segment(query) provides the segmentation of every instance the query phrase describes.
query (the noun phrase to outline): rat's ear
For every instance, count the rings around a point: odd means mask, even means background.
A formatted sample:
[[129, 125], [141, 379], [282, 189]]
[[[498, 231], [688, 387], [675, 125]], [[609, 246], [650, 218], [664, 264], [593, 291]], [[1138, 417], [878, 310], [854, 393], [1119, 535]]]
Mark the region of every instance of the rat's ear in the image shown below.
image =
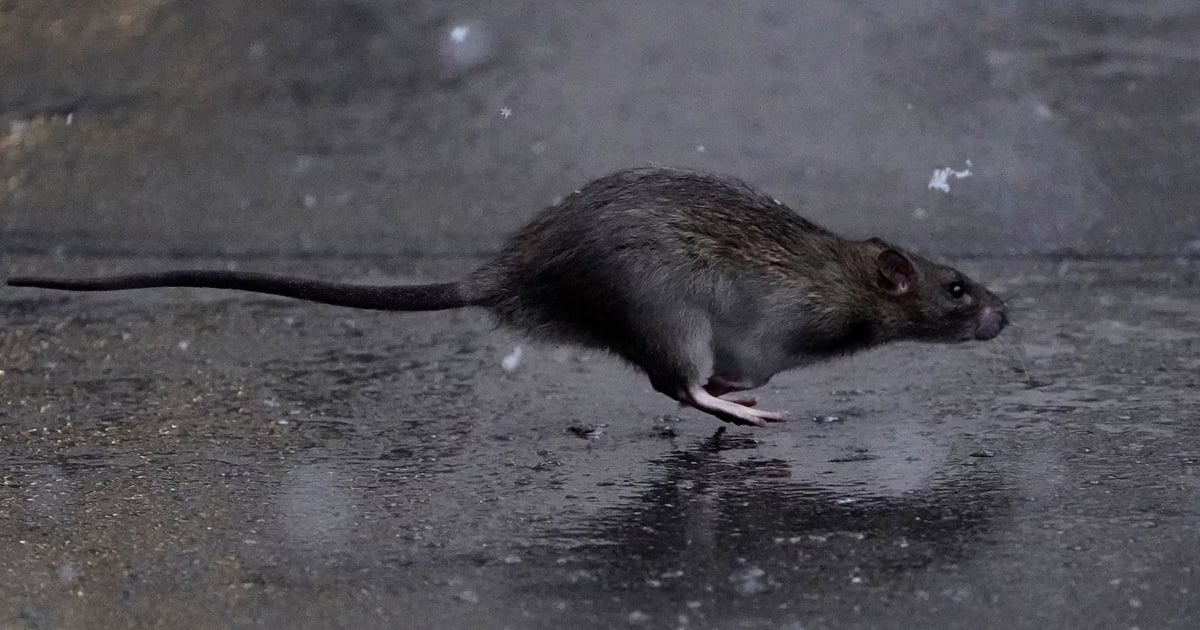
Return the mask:
[[881, 284], [886, 290], [895, 295], [902, 295], [914, 290], [917, 280], [915, 267], [909, 257], [896, 249], [888, 248], [879, 253], [876, 259]]

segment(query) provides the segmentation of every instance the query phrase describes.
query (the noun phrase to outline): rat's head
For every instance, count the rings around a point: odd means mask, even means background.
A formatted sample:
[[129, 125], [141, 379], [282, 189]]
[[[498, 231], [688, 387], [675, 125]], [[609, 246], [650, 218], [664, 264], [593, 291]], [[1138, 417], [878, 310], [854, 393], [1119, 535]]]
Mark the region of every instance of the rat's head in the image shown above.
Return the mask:
[[1006, 305], [1001, 299], [957, 270], [905, 252], [878, 239], [870, 239], [868, 252], [875, 268], [874, 289], [882, 295], [880, 318], [884, 329], [898, 339], [949, 343], [972, 340], [988, 340], [997, 336], [1008, 322]]

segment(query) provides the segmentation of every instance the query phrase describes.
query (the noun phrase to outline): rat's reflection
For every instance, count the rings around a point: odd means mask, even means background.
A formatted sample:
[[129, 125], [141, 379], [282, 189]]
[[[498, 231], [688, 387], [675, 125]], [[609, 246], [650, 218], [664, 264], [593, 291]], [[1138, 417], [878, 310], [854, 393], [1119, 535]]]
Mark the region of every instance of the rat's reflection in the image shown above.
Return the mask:
[[681, 597], [775, 592], [782, 599], [855, 584], [879, 583], [931, 565], [943, 566], [961, 562], [986, 543], [989, 532], [1010, 515], [1012, 499], [1010, 488], [998, 473], [972, 466], [956, 478], [945, 478], [927, 486], [890, 496], [845, 495], [792, 476], [792, 466], [783, 459], [733, 460], [728, 451], [757, 448], [753, 438], [718, 433], [686, 450], [675, 451], [653, 462], [662, 475], [641, 486], [640, 493], [586, 521], [546, 533], [560, 544], [544, 548], [547, 562], [564, 571], [538, 586], [569, 600], [591, 599], [601, 592], [645, 591], [648, 584], [658, 592], [678, 590]]

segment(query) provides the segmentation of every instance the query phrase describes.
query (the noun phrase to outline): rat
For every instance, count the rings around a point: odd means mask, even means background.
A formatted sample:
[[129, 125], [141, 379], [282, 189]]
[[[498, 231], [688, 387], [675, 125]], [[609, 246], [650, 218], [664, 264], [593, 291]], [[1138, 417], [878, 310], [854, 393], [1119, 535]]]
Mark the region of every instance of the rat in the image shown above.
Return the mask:
[[502, 324], [545, 339], [609, 351], [646, 373], [654, 390], [729, 423], [762, 427], [785, 416], [758, 408], [755, 400], [730, 396], [762, 386], [780, 372], [901, 340], [950, 343], [994, 339], [1009, 322], [1004, 301], [958, 270], [931, 261], [878, 238], [851, 240], [834, 234], [739, 180], [679, 169], [640, 166], [596, 179], [542, 212], [510, 238], [493, 259], [457, 282], [402, 286], [369, 286], [233, 271], [186, 270], [86, 279], [11, 278], [8, 285], [77, 291], [103, 291], [157, 287], [204, 287], [265, 293], [351, 308], [397, 311], [424, 311], [471, 307], [487, 308]]

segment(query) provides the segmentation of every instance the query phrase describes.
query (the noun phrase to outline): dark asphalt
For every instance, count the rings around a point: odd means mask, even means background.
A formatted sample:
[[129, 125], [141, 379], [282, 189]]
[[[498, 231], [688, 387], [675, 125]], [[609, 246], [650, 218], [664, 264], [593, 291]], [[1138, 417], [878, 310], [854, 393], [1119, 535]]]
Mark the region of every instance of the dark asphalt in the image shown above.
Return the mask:
[[[1125, 0], [894, 0], [885, 4], [821, 0], [559, 2], [554, 0], [255, 0], [63, 0], [0, 3], [0, 111], [10, 128], [0, 130], [0, 235], [11, 248], [202, 254], [256, 252], [461, 254], [495, 247], [500, 237], [552, 200], [611, 170], [647, 162], [700, 167], [745, 178], [836, 230], [866, 236], [872, 233], [940, 253], [1200, 254], [1200, 5], [1193, 0], [1156, 0], [1131, 6]], [[950, 195], [927, 188], [934, 168], [964, 169], [970, 159], [972, 175], [952, 182]]]
[[[1200, 478], [1200, 263], [1032, 263], [1003, 260], [961, 263], [1011, 296], [1017, 325], [992, 343], [955, 346], [899, 345], [777, 378], [759, 397], [793, 416], [787, 424], [762, 430], [727, 429], [709, 417], [677, 410], [621, 364], [602, 356], [527, 344], [491, 326], [480, 312], [382, 315], [216, 291], [171, 290], [83, 296], [8, 289], [0, 300], [0, 458], [6, 463], [0, 495], [0, 623], [6, 627], [601, 628], [622, 626], [728, 628], [1190, 628], [1200, 611]], [[454, 277], [469, 261], [360, 263], [252, 259], [238, 267], [312, 273], [323, 277], [400, 281]], [[66, 273], [168, 266], [226, 266], [223, 260], [67, 259], [52, 266]], [[42, 259], [6, 255], [0, 269], [6, 275], [48, 269]], [[524, 357], [510, 374], [501, 363], [519, 343]]]
[[[0, 277], [225, 266], [360, 281], [421, 281], [456, 277], [542, 206], [607, 171], [651, 161], [740, 176], [847, 236], [879, 235], [958, 264], [1008, 297], [1017, 323], [994, 342], [953, 347], [900, 345], [779, 377], [759, 394], [765, 408], [789, 411], [791, 422], [764, 430], [726, 429], [702, 414], [681, 413], [617, 361], [573, 349], [531, 346], [472, 311], [397, 315], [352, 311], [233, 293], [174, 290], [83, 296], [0, 288], [0, 629], [95, 628], [927, 628], [1197, 628], [1200, 608], [1200, 43], [1200, 5], [1193, 0], [1013, 0], [555, 2], [548, 0], [207, 0], [0, 0]], [[971, 171], [943, 192], [928, 186], [939, 168]], [[501, 367], [521, 347], [515, 370]]]

